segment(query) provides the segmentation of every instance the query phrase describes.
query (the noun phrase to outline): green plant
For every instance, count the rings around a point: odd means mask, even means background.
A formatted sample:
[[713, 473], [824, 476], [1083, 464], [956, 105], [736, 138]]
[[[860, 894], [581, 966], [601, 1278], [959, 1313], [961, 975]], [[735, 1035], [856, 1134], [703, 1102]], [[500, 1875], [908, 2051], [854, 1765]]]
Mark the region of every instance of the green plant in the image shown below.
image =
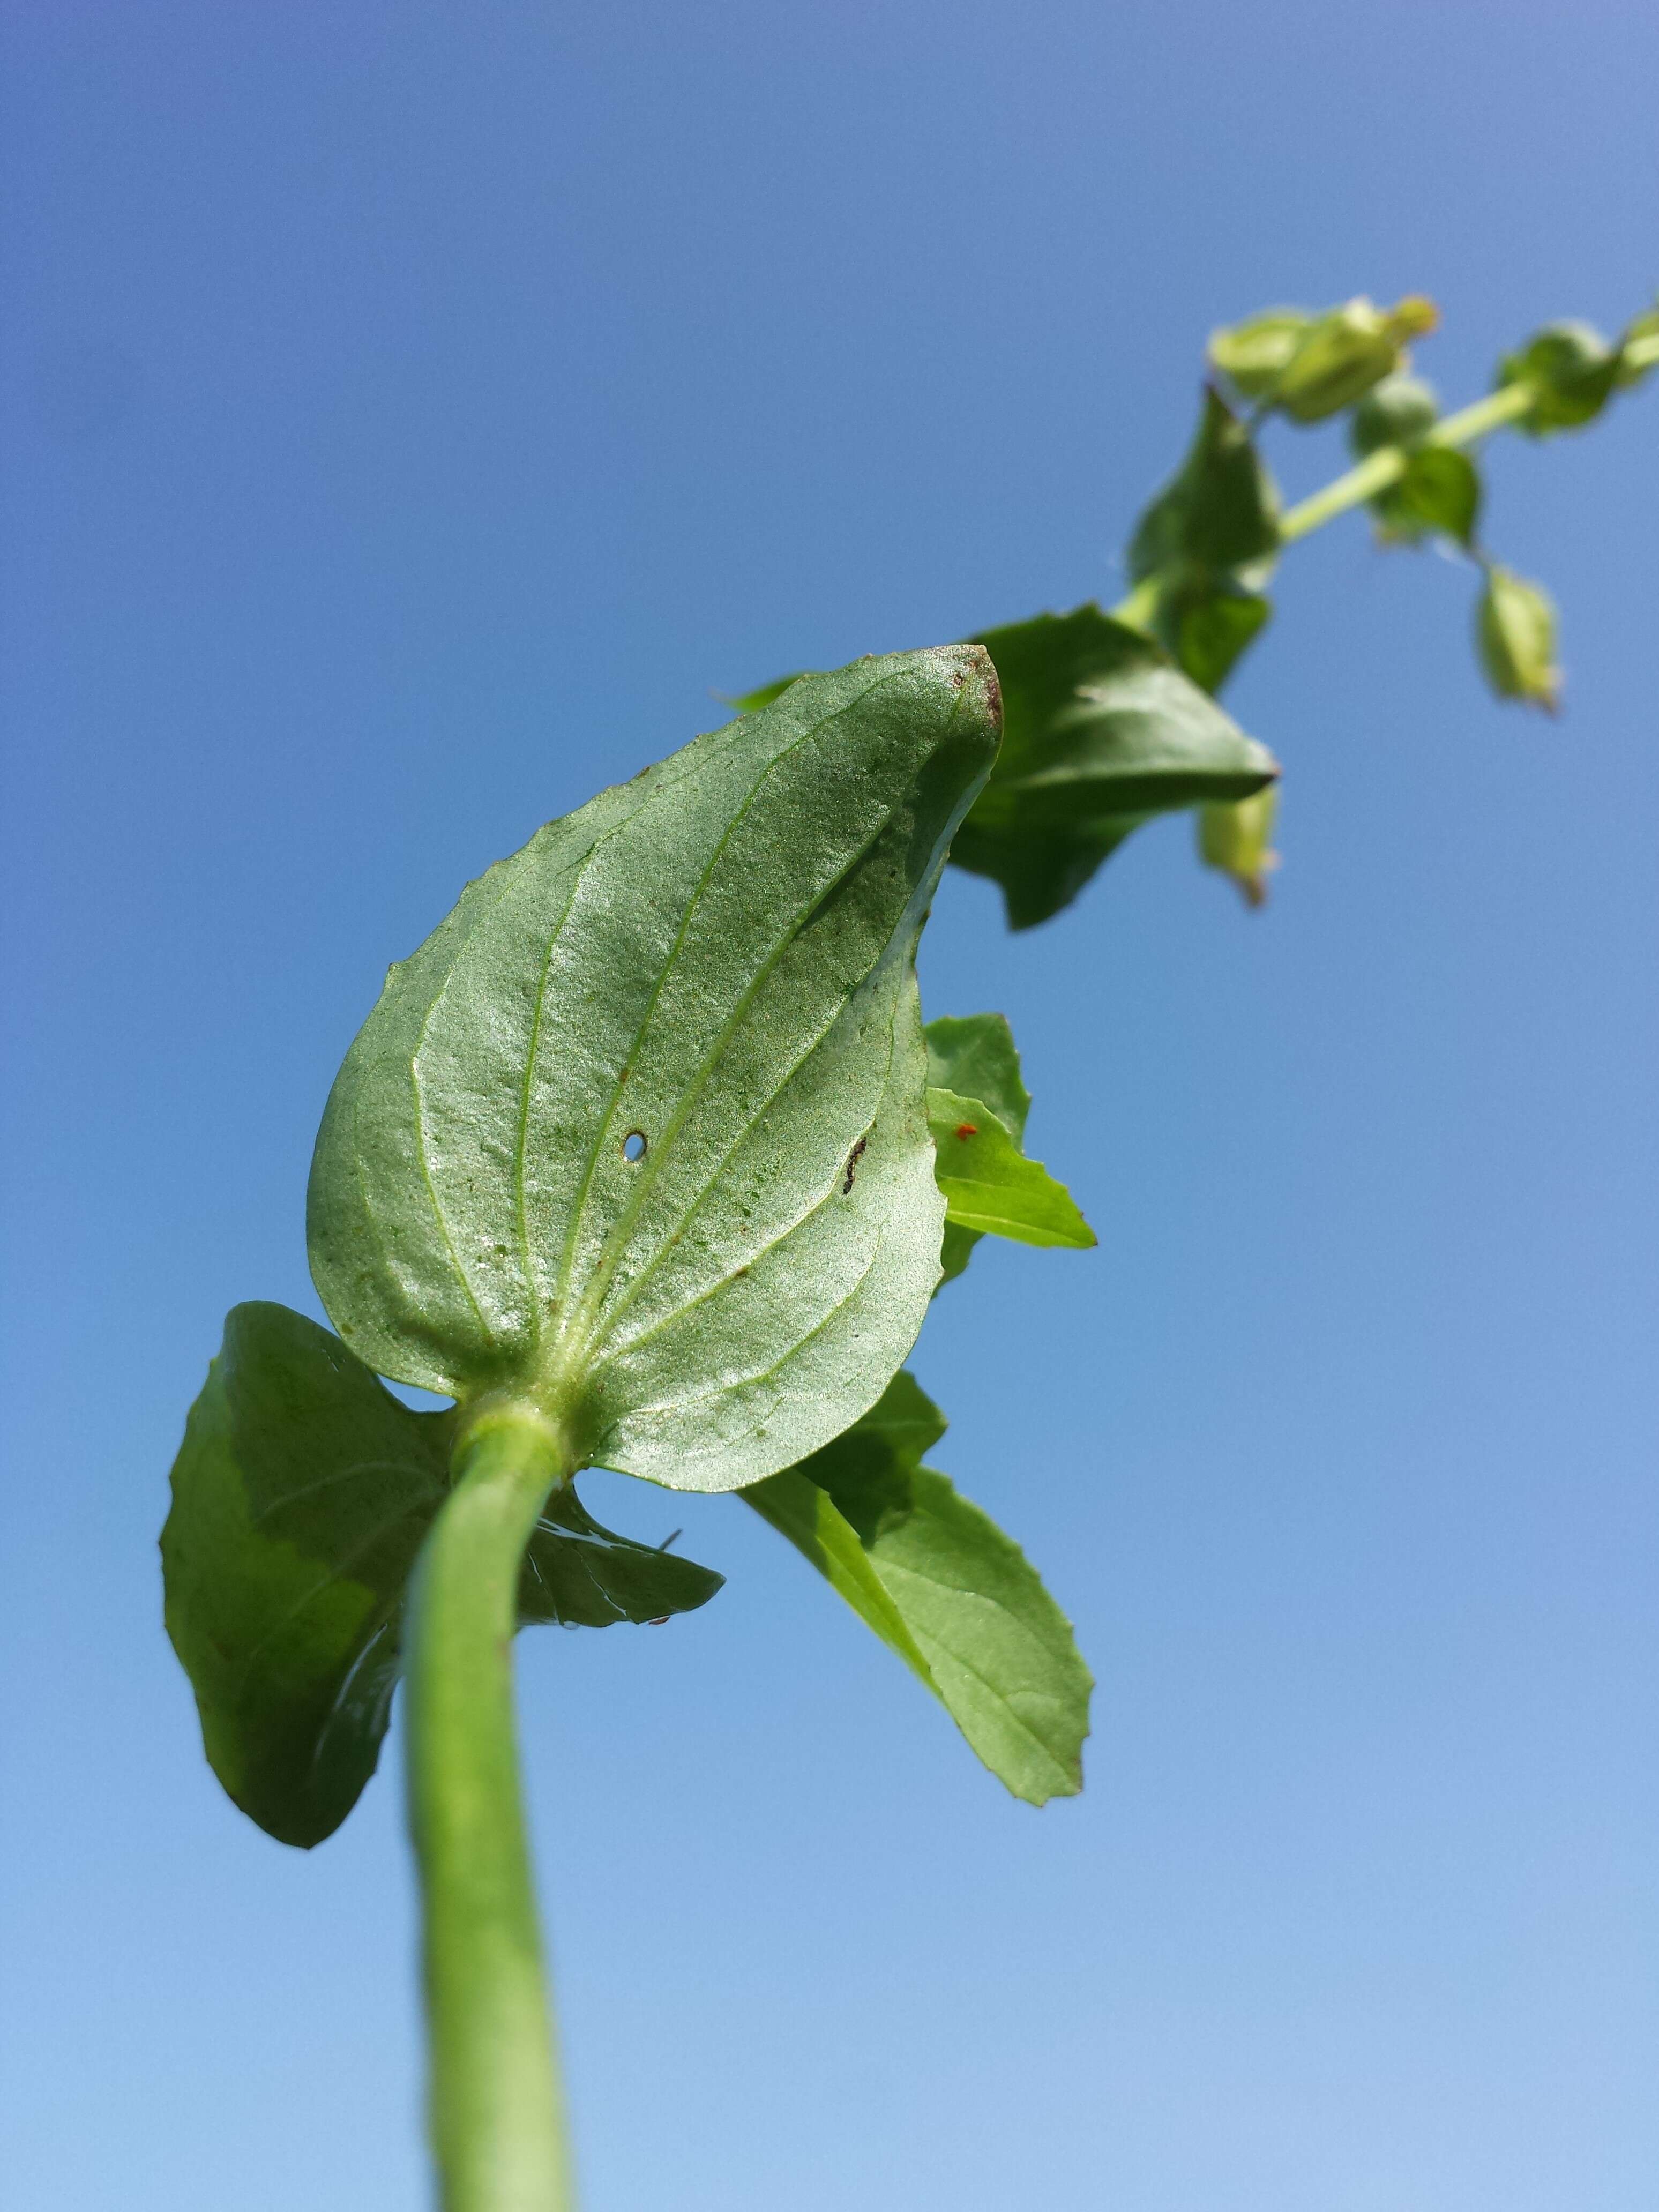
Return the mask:
[[[1201, 855], [1261, 898], [1278, 766], [1212, 697], [1270, 613], [1264, 588], [1280, 547], [1364, 501], [1388, 539], [1478, 547], [1479, 483], [1465, 448], [1505, 422], [1545, 434], [1580, 425], [1659, 358], [1659, 318], [1644, 317], [1616, 348], [1564, 325], [1516, 356], [1491, 398], [1443, 420], [1402, 356], [1433, 311], [1414, 300], [1386, 314], [1359, 301], [1321, 316], [1280, 310], [1214, 338], [1209, 387], [1192, 451], [1133, 533], [1130, 598], [769, 686], [726, 726], [547, 828], [480, 879], [386, 986], [333, 1085], [311, 1172], [307, 1229], [314, 1279], [337, 1334], [277, 1305], [238, 1306], [185, 1429], [162, 1544], [169, 1632], [195, 1687], [209, 1761], [234, 1800], [273, 1836], [307, 1847], [332, 1833], [372, 1776], [400, 1680], [408, 1732], [409, 1816], [422, 1886], [434, 2145], [449, 2212], [551, 2212], [574, 2201], [514, 1749], [510, 1646], [519, 1626], [658, 1621], [707, 1602], [720, 1578], [676, 1553], [606, 1532], [579, 1502], [575, 1476], [598, 1464], [678, 1491], [735, 1492], [789, 1540], [942, 1702], [986, 1765], [1031, 1804], [1079, 1790], [1091, 1682], [1067, 1625], [1015, 1545], [925, 1462], [945, 1422], [904, 1365], [932, 1299], [988, 1234], [1074, 1250], [1096, 1241], [1066, 1191], [1023, 1149], [1029, 1098], [1007, 1023], [994, 1013], [921, 1022], [914, 954], [945, 859], [998, 880], [1016, 928], [1057, 913], [1132, 830], [1158, 812], [1197, 808]], [[1481, 556], [1480, 653], [1499, 694], [1553, 703], [1553, 623], [1542, 596]], [[1324, 492], [1282, 514], [1256, 438], [1274, 411], [1300, 424], [1348, 410], [1358, 462]], [[412, 1412], [380, 1377], [441, 1394], [449, 1411]]]

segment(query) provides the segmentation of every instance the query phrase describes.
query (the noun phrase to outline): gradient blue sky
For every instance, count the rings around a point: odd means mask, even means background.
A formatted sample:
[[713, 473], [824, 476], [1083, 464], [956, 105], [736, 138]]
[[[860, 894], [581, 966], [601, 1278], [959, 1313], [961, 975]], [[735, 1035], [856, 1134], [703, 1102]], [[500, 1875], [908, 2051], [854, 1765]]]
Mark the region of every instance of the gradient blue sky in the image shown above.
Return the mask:
[[[1484, 389], [1496, 353], [1553, 314], [1621, 322], [1659, 279], [1659, 21], [1639, 5], [988, 4], [224, 5], [11, 0], [3, 30], [3, 705], [9, 748], [7, 986], [21, 1035], [0, 1101], [9, 1243], [2, 2164], [17, 2212], [397, 2212], [422, 2202], [409, 1885], [393, 1756], [345, 1832], [310, 1857], [267, 1842], [216, 1792], [161, 1625], [154, 1540], [182, 1418], [233, 1301], [276, 1297], [307, 1309], [302, 1183], [325, 1089], [381, 978], [487, 861], [719, 717], [708, 693], [1118, 592], [1126, 527], [1185, 440], [1206, 329], [1272, 301], [1430, 290], [1448, 316], [1421, 361], [1454, 400]], [[1260, 918], [1193, 868], [1180, 823], [1139, 836], [1070, 915], [1011, 939], [989, 885], [950, 878], [924, 955], [929, 1009], [1009, 1012], [1038, 1099], [1030, 1133], [1102, 1230], [1090, 1257], [986, 1248], [931, 1322], [915, 1364], [953, 1421], [938, 1459], [1023, 1540], [1072, 1613], [1101, 1681], [1085, 1799], [1036, 1815], [1004, 1799], [902, 1671], [750, 1516], [596, 1478], [592, 1504], [727, 1571], [719, 1601], [670, 1629], [526, 1639], [525, 1727], [590, 2211], [1651, 2212], [1659, 2166], [1659, 1742], [1654, 1718], [1658, 764], [1654, 698], [1659, 391], [1578, 438], [1492, 453], [1491, 539], [1563, 601], [1571, 705], [1559, 726], [1495, 708], [1471, 665], [1469, 576], [1433, 557], [1380, 556], [1352, 520], [1286, 559], [1279, 616], [1231, 702], [1287, 763], [1283, 876]], [[1330, 472], [1331, 438], [1274, 446], [1293, 492]]]

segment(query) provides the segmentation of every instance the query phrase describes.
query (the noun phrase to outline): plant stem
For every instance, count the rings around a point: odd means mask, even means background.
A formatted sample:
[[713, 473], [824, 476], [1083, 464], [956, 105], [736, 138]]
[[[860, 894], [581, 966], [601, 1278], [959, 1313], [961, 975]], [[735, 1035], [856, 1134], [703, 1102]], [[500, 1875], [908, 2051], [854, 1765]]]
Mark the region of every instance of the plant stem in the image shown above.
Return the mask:
[[522, 1556], [550, 1490], [573, 1473], [574, 1460], [553, 1425], [526, 1408], [484, 1407], [465, 1421], [453, 1454], [454, 1486], [426, 1539], [411, 1587], [405, 1657], [409, 1815], [422, 1888], [424, 1976], [429, 2037], [429, 2125], [444, 2212], [571, 2212], [574, 2194], [521, 1797], [513, 1705], [512, 1650]]
[[[1293, 542], [1350, 508], [1360, 505], [1403, 477], [1410, 457], [1406, 448], [1395, 446], [1380, 449], [1314, 495], [1285, 511], [1279, 522], [1280, 543]], [[1422, 441], [1427, 446], [1462, 447], [1526, 415], [1536, 396], [1532, 382], [1523, 380], [1510, 385], [1437, 423]]]

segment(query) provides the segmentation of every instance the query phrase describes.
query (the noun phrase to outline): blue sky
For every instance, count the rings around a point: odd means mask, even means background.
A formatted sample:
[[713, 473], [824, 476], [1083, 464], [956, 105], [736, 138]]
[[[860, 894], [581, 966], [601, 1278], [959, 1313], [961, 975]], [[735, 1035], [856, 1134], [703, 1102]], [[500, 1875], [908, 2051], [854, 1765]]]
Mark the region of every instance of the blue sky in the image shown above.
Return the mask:
[[[303, 1176], [327, 1085], [381, 977], [489, 860], [719, 717], [709, 694], [1119, 592], [1122, 540], [1188, 434], [1206, 331], [1270, 301], [1430, 291], [1447, 319], [1419, 359], [1453, 402], [1483, 390], [1498, 352], [1556, 314], [1620, 324], [1659, 282], [1659, 24], [1638, 6], [940, 5], [266, 8], [19, 2], [4, 29], [3, 652], [12, 1074], [1, 1096], [9, 1249], [3, 2159], [21, 2212], [389, 2212], [422, 2201], [410, 1921], [394, 1756], [342, 1835], [307, 1857], [264, 1839], [216, 1792], [158, 1617], [165, 1473], [228, 1304], [267, 1296], [306, 1308]], [[1030, 1133], [1102, 1231], [1091, 1256], [986, 1249], [929, 1325], [915, 1365], [953, 1423], [936, 1457], [1042, 1565], [1101, 1680], [1085, 1798], [1036, 1815], [1003, 1798], [910, 1680], [752, 1516], [596, 1478], [593, 1506], [724, 1569], [720, 1599], [664, 1631], [525, 1639], [524, 1726], [590, 2212], [800, 2211], [1650, 2212], [1659, 2152], [1659, 1751], [1654, 1715], [1657, 757], [1653, 678], [1659, 390], [1577, 438], [1492, 450], [1491, 542], [1562, 601], [1570, 703], [1558, 725], [1492, 704], [1469, 653], [1470, 577], [1433, 556], [1381, 556], [1353, 519], [1286, 558], [1277, 619], [1229, 702], [1286, 763], [1282, 876], [1260, 917], [1193, 867], [1181, 823], [1139, 836], [1066, 917], [1011, 939], [987, 884], [949, 878], [923, 956], [929, 1010], [1009, 1013], [1037, 1103]], [[1340, 465], [1328, 434], [1274, 443], [1292, 494]]]

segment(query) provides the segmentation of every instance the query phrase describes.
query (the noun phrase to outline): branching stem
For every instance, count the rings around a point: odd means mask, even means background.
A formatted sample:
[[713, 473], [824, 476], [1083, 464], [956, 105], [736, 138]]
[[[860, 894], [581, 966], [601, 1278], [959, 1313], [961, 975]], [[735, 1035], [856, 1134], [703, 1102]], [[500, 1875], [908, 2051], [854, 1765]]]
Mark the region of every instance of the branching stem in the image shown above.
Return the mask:
[[[1285, 510], [1279, 520], [1279, 544], [1294, 543], [1350, 509], [1360, 506], [1400, 481], [1408, 466], [1409, 449], [1394, 445], [1374, 453], [1318, 491]], [[1426, 446], [1463, 448], [1524, 416], [1537, 395], [1533, 382], [1522, 379], [1440, 420], [1422, 441]], [[1137, 627], [1148, 628], [1157, 614], [1162, 580], [1155, 576], [1146, 579], [1112, 609], [1117, 618]], [[1659, 333], [1638, 337], [1626, 346], [1623, 359], [1629, 370], [1641, 373], [1659, 365]]]
[[527, 1408], [501, 1406], [465, 1418], [453, 1457], [454, 1486], [426, 1540], [411, 1589], [405, 1664], [410, 1823], [422, 1888], [424, 1975], [430, 2045], [429, 2123], [445, 2212], [573, 2212], [574, 2194], [521, 1797], [513, 1698], [512, 1654], [524, 1551], [550, 1491], [574, 1472], [574, 1459], [554, 1426]]

